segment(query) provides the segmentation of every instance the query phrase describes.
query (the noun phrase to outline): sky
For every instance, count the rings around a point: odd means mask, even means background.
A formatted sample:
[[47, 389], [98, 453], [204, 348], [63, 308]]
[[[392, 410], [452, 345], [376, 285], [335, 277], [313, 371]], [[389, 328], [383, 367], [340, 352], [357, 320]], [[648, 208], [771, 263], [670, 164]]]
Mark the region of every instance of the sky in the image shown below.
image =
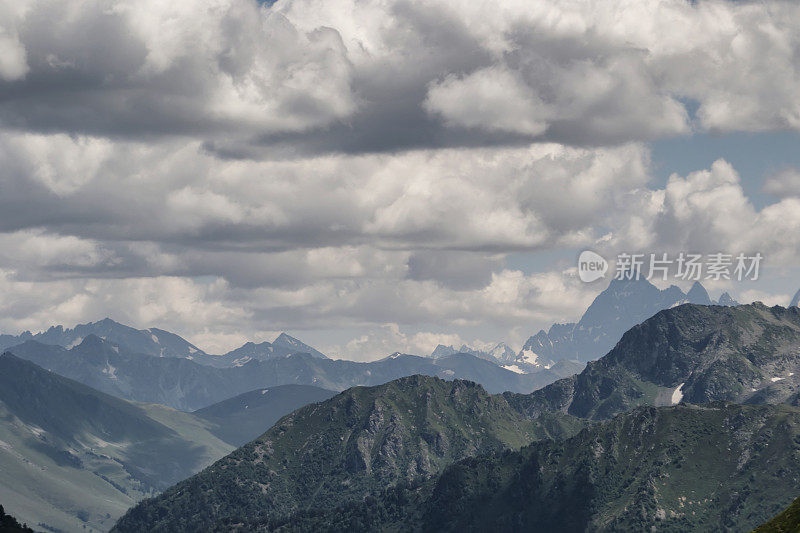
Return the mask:
[[372, 361], [395, 351], [427, 355], [438, 343], [483, 345], [503, 341], [518, 349], [527, 337], [555, 322], [575, 321], [608, 282], [581, 283], [575, 266], [580, 251], [592, 250], [610, 259], [622, 252], [762, 253], [764, 260], [758, 281], [702, 281], [714, 296], [728, 290], [738, 301], [787, 305], [800, 283], [800, 3], [775, 1], [583, 0], [518, 0], [461, 2], [454, 0], [280, 0], [272, 4], [246, 0], [0, 0], [0, 331], [11, 333], [99, 320], [107, 316], [136, 327], [160, 327], [180, 334], [210, 353], [222, 353], [250, 340], [262, 342], [285, 330], [335, 357]]

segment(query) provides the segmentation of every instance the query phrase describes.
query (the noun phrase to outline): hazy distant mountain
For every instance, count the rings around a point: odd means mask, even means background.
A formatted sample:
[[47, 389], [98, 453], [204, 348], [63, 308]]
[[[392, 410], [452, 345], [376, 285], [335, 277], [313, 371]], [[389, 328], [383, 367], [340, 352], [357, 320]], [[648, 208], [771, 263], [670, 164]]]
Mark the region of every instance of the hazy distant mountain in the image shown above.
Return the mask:
[[158, 403], [183, 410], [192, 411], [252, 390], [286, 384], [305, 384], [332, 390], [341, 390], [358, 385], [377, 385], [405, 376], [417, 374], [437, 376], [447, 379], [465, 378], [480, 382], [491, 392], [515, 391], [528, 393], [571, 373], [569, 368], [548, 370], [530, 374], [519, 374], [468, 354], [459, 354], [437, 359], [398, 354], [370, 363], [324, 359], [307, 354], [300, 354], [251, 361], [243, 365], [221, 368], [200, 364], [183, 358], [157, 357], [136, 353], [90, 334], [78, 345], [70, 349], [29, 341], [9, 349], [14, 354], [55, 372], [112, 395], [135, 401]]
[[194, 412], [195, 415], [216, 425], [212, 432], [226, 442], [240, 446], [258, 437], [282, 417], [305, 405], [326, 400], [337, 394], [336, 392], [308, 385], [279, 385], [242, 394]]
[[799, 306], [800, 304], [800, 290], [798, 290], [798, 291], [793, 298], [790, 304], [790, 307]]
[[732, 298], [728, 292], [723, 292], [717, 302], [716, 301], [717, 305], [726, 306], [732, 306], [741, 305], [737, 301]]
[[0, 499], [8, 512], [38, 529], [77, 531], [89, 527], [96, 530], [107, 530], [128, 507], [194, 473], [231, 451], [234, 447], [211, 434], [212, 424], [198, 417], [156, 405], [138, 405], [105, 394], [45, 370], [30, 362], [7, 354], [0, 356]]
[[512, 360], [517, 353], [502, 341], [491, 348], [482, 350], [471, 347], [464, 344], [458, 349], [451, 345], [447, 346], [439, 344], [429, 356], [435, 359], [460, 353], [467, 353], [494, 363], [503, 365]]
[[[543, 329], [528, 339], [513, 363], [526, 371], [538, 368], [546, 368], [560, 359], [586, 361], [597, 359], [609, 351], [628, 329], [661, 311], [685, 303], [707, 305], [713, 303], [704, 287], [697, 281], [686, 294], [674, 285], [661, 291], [645, 279], [635, 280], [615, 280], [592, 302], [578, 323], [555, 324], [546, 333]], [[719, 305], [729, 306], [738, 304], [725, 292]]]
[[6, 335], [0, 336], [0, 350], [31, 340], [46, 344], [57, 345], [70, 348], [79, 344], [91, 334], [125, 347], [134, 352], [164, 357], [200, 358], [205, 355], [203, 351], [176, 334], [155, 328], [140, 330], [127, 326], [107, 318], [97, 322], [78, 325], [71, 329], [65, 329], [61, 326], [54, 326], [45, 331], [34, 335], [29, 332], [25, 332], [18, 336]]
[[61, 326], [54, 326], [43, 332], [33, 334], [26, 332], [19, 335], [0, 335], [0, 351], [30, 341], [59, 346], [69, 349], [80, 344], [90, 335], [94, 335], [126, 349], [131, 352], [161, 357], [172, 357], [188, 359], [201, 364], [222, 368], [232, 366], [242, 365], [252, 360], [263, 360], [275, 357], [283, 357], [297, 353], [307, 353], [319, 358], [327, 358], [323, 353], [283, 332], [272, 342], [254, 343], [250, 342], [221, 356], [208, 354], [174, 333], [155, 328], [139, 330], [107, 318], [100, 321], [76, 326], [72, 329], [65, 329]]
[[307, 353], [314, 357], [327, 360], [327, 356], [310, 346], [292, 337], [285, 333], [281, 333], [272, 343], [268, 342], [255, 343], [249, 342], [240, 347], [225, 354], [219, 357], [218, 360], [213, 362], [214, 366], [240, 366], [252, 360], [265, 360], [277, 357], [284, 357], [298, 353]]

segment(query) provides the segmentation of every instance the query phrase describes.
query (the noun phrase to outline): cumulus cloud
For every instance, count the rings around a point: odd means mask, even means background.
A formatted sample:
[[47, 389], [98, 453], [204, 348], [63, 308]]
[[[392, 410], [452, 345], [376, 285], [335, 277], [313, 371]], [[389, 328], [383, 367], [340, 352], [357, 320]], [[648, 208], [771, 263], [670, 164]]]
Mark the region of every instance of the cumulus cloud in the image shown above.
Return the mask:
[[692, 126], [684, 102], [696, 103], [696, 127], [708, 131], [799, 129], [797, 46], [800, 7], [791, 2], [756, 3], [712, 1], [649, 0], [632, 5], [602, 0], [590, 3], [506, 2], [501, 6], [483, 2], [376, 0], [330, 4], [313, 0], [283, 0], [270, 6], [250, 0], [175, 2], [88, 0], [30, 0], [17, 4], [3, 4], [0, 44], [0, 122], [8, 127], [47, 132], [140, 138], [164, 135], [192, 136], [223, 157], [290, 157], [331, 152], [354, 153], [440, 147], [518, 145], [536, 140], [593, 146], [687, 134]]
[[599, 215], [623, 206], [626, 189], [647, 183], [648, 151], [639, 144], [595, 150], [548, 145], [503, 149], [416, 151], [397, 155], [377, 154], [354, 157], [339, 155], [294, 161], [230, 161], [217, 159], [194, 144], [107, 143], [94, 138], [0, 133], [0, 163], [7, 170], [0, 178], [5, 193], [0, 201], [6, 231], [45, 227], [54, 232], [70, 233], [83, 238], [120, 241], [150, 241], [238, 251], [279, 251], [290, 249], [369, 244], [386, 249], [496, 250], [535, 249], [557, 243], [585, 241]]
[[799, 129], [800, 7], [796, 3], [652, 0], [637, 3], [516, 1], [456, 3], [451, 0], [282, 0], [270, 6], [250, 0], [177, 1], [35, 0], [0, 2], [0, 302], [0, 328], [13, 332], [110, 316], [143, 327], [155, 325], [182, 333], [210, 351], [224, 351], [248, 339], [268, 338], [278, 331], [347, 328], [365, 333], [326, 347], [343, 356], [368, 360], [396, 350], [427, 353], [437, 344], [481, 343], [488, 331], [519, 345], [532, 331], [556, 321], [576, 319], [598, 288], [579, 283], [567, 264], [548, 262], [529, 270], [510, 265], [509, 255], [592, 247], [605, 254], [627, 251], [763, 252], [768, 264], [788, 269], [800, 259], [800, 190], [794, 169], [769, 176], [763, 188], [777, 200], [757, 209], [745, 194], [737, 170], [723, 160], [655, 186], [647, 141], [699, 131], [727, 132]]
[[[351, 68], [339, 35], [334, 29], [320, 27], [304, 32], [280, 14], [249, 0], [232, 0], [217, 2], [113, 2], [105, 0], [71, 1], [28, 1], [14, 13], [6, 8], [8, 29], [0, 37], [3, 49], [17, 42], [18, 54], [4, 54], [1, 73], [5, 83], [0, 86], [0, 121], [9, 126], [44, 131], [120, 135], [176, 134], [210, 136], [218, 134], [252, 135], [265, 132], [300, 131], [324, 126], [349, 116], [356, 106], [351, 84]], [[16, 65], [26, 58], [26, 68]]]
[[430, 87], [424, 106], [429, 112], [441, 114], [447, 124], [473, 128], [515, 132], [526, 135], [537, 136], [545, 132], [548, 124], [547, 120], [553, 111], [532, 91], [507, 70], [493, 67], [476, 71], [461, 79], [451, 75]]
[[794, 167], [790, 167], [782, 170], [768, 177], [765, 182], [763, 187], [764, 191], [775, 196], [782, 197], [800, 197], [800, 169]]

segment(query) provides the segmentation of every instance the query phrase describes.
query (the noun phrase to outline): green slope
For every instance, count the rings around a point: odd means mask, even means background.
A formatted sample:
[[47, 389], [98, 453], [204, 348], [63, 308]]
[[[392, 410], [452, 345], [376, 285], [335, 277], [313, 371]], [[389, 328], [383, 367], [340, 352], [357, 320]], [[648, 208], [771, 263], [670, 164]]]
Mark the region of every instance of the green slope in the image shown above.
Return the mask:
[[521, 450], [460, 461], [427, 483], [391, 489], [374, 498], [326, 512], [301, 512], [282, 524], [286, 531], [522, 531], [574, 532], [583, 531], [646, 531], [695, 532], [747, 531], [787, 505], [800, 480], [800, 409], [786, 406], [743, 406], [719, 403], [703, 407], [685, 406], [639, 409], [591, 427], [562, 442], [544, 441]]
[[7, 354], [0, 356], [0, 498], [7, 510], [33, 527], [68, 530], [108, 530], [125, 510], [143, 498], [150, 496], [196, 472], [230, 451], [233, 447], [213, 435], [211, 424], [190, 414], [155, 405], [137, 405], [105, 394], [42, 369], [31, 363]]
[[372, 388], [356, 387], [322, 403], [305, 407], [285, 417], [263, 435], [197, 475], [173, 487], [157, 498], [141, 503], [122, 518], [114, 530], [121, 531], [191, 531], [226, 530], [238, 524], [258, 523], [268, 518], [281, 517], [303, 508], [331, 508], [348, 501], [357, 501], [398, 481], [429, 477], [453, 462], [472, 455], [519, 447], [534, 440], [575, 433], [581, 426], [580, 422], [564, 415], [546, 416], [536, 421], [528, 420], [510, 407], [503, 397], [490, 395], [476, 383], [462, 381], [444, 381], [437, 378], [413, 376]]
[[258, 437], [282, 417], [305, 405], [326, 400], [338, 393], [313, 386], [292, 384], [260, 389], [242, 394], [194, 412], [195, 415], [214, 424], [215, 428], [211, 431], [224, 441], [240, 446]]
[[796, 498], [792, 504], [777, 516], [772, 519], [768, 522], [755, 529], [753, 533], [796, 533], [800, 532], [800, 498]]

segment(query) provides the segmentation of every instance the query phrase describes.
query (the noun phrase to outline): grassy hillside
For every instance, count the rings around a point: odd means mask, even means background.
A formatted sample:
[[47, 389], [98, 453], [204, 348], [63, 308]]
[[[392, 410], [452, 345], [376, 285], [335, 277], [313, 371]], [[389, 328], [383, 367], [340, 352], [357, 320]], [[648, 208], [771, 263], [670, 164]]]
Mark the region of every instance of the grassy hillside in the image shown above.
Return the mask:
[[196, 416], [208, 421], [215, 426], [212, 432], [226, 442], [240, 446], [258, 437], [282, 417], [303, 406], [329, 399], [337, 393], [328, 390], [306, 385], [283, 385], [253, 391], [231, 398], [195, 412]]
[[800, 498], [798, 498], [787, 508], [777, 516], [759, 527], [755, 529], [753, 533], [796, 533], [800, 532]]
[[356, 387], [322, 403], [305, 407], [285, 417], [263, 435], [197, 475], [173, 487], [157, 498], [141, 503], [119, 521], [116, 531], [200, 531], [231, 528], [238, 524], [258, 523], [268, 518], [281, 517], [304, 508], [331, 508], [348, 501], [357, 501], [398, 481], [432, 476], [452, 462], [481, 453], [517, 448], [534, 440], [576, 433], [582, 424], [567, 415], [546, 416], [536, 421], [528, 420], [510, 407], [502, 396], [492, 396], [477, 384], [464, 381], [446, 381], [436, 378], [413, 376], [373, 388]]
[[33, 364], [10, 355], [2, 355], [0, 359], [0, 497], [7, 510], [33, 527], [68, 530], [108, 530], [119, 516], [135, 503], [191, 475], [232, 450], [233, 446], [224, 442], [211, 433], [212, 425], [205, 420], [161, 406], [134, 404], [105, 394], [42, 369]]

